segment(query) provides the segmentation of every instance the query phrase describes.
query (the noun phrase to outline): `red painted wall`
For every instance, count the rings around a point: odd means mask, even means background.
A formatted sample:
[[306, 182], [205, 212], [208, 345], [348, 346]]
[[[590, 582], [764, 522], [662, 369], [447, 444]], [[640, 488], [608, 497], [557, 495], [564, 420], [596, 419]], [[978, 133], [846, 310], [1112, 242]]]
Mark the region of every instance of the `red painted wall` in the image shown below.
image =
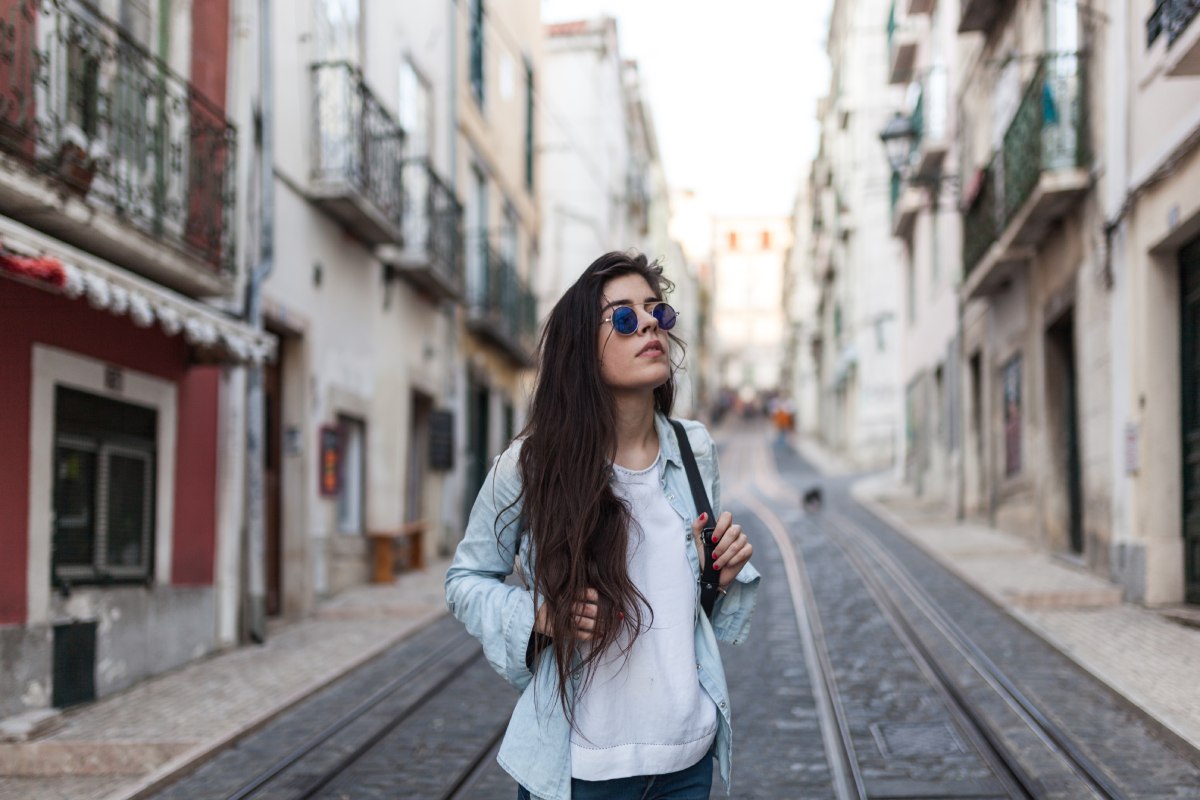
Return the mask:
[[224, 110], [226, 106], [229, 30], [229, 0], [192, 0], [192, 59], [190, 81], [196, 89], [219, 108]]
[[71, 300], [0, 277], [0, 526], [0, 624], [21, 624], [26, 618], [26, 575], [28, 552], [29, 435], [32, 347], [36, 343], [49, 345], [174, 382], [178, 385], [178, 417], [172, 579], [189, 584], [212, 583], [216, 525], [216, 424], [219, 402], [219, 375], [217, 367], [188, 367], [188, 349], [181, 336], [168, 337], [156, 327], [141, 330], [128, 319], [92, 309], [85, 300]]

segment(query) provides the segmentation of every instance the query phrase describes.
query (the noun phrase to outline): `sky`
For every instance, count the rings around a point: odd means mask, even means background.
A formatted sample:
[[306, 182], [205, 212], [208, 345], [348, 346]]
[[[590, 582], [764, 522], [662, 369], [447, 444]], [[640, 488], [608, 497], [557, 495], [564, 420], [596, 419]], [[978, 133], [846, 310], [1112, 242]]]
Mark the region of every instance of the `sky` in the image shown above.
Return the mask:
[[622, 56], [637, 59], [654, 119], [667, 178], [672, 188], [693, 189], [716, 215], [790, 215], [797, 189], [817, 148], [816, 102], [829, 84], [824, 42], [830, 0], [542, 0], [542, 19], [547, 23], [607, 15], [616, 17]]

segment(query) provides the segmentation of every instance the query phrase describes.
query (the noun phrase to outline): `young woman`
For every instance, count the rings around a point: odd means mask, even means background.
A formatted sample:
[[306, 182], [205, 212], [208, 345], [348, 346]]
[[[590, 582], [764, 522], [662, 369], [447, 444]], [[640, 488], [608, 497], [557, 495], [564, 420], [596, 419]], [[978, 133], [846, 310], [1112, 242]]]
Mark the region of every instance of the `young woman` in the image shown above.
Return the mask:
[[[714, 526], [696, 509], [670, 414], [675, 391], [672, 329], [677, 314], [663, 299], [673, 285], [643, 255], [613, 252], [596, 259], [553, 308], [541, 338], [539, 374], [525, 431], [495, 462], [480, 491], [445, 584], [449, 609], [481, 643], [491, 665], [521, 693], [497, 759], [518, 782], [518, 797], [548, 800], [619, 798], [690, 800], [710, 797], [714, 756], [727, 786], [731, 767], [730, 701], [717, 640], [738, 644], [747, 636], [759, 580], [745, 533], [721, 510], [715, 444], [701, 423], [683, 422], [709, 500], [716, 511], [714, 560], [719, 576], [719, 594], [709, 619], [699, 600], [701, 529]], [[516, 564], [521, 581], [506, 583]]]

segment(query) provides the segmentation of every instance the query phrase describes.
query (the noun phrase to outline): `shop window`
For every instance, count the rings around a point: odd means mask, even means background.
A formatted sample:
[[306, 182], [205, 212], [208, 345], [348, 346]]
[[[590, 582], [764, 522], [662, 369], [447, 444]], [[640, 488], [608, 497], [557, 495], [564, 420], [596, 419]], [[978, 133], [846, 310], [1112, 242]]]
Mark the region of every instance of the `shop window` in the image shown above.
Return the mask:
[[364, 501], [365, 497], [365, 425], [361, 420], [348, 417], [338, 417], [338, 424], [342, 454], [342, 468], [341, 479], [337, 501], [337, 516], [338, 532], [348, 534], [362, 534], [365, 529]]
[[151, 409], [59, 386], [56, 390], [53, 508], [52, 582], [61, 587], [83, 583], [148, 582], [152, 575], [154, 528], [157, 412]]

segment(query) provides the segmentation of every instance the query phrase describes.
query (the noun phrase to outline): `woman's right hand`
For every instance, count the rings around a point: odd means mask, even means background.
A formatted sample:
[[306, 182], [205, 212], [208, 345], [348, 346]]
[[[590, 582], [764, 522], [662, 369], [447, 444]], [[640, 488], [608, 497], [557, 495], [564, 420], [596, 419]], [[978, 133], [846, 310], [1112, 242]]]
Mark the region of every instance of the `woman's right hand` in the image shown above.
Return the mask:
[[[599, 615], [598, 594], [595, 589], [587, 588], [574, 604], [572, 620], [575, 626], [574, 635], [577, 640], [586, 641], [591, 640], [599, 624]], [[537, 610], [534, 629], [538, 633], [548, 636], [553, 635], [550, 629], [549, 612], [547, 605], [543, 603]]]

